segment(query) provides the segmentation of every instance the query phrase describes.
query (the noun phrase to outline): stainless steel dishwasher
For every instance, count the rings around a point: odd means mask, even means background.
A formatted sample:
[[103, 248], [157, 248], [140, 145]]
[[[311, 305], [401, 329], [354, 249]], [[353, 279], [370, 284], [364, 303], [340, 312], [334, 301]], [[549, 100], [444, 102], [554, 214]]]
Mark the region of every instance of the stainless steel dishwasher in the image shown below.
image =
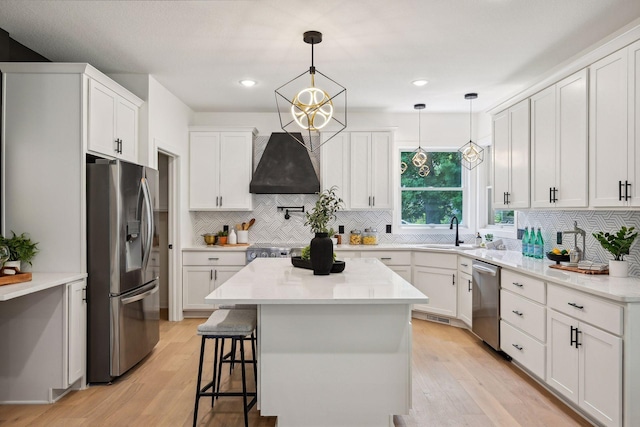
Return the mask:
[[498, 352], [500, 349], [500, 335], [499, 331], [500, 313], [500, 303], [499, 298], [500, 292], [500, 267], [480, 261], [474, 260], [472, 264], [473, 295], [472, 314], [472, 331], [486, 343]]

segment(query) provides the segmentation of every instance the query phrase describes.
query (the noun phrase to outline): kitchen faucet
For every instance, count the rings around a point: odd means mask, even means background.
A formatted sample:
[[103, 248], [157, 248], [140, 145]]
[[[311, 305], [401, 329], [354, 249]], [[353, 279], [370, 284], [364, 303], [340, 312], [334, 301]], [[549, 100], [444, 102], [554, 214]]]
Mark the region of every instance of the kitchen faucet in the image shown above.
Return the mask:
[[453, 223], [455, 219], [456, 230], [455, 235], [455, 246], [459, 246], [460, 243], [463, 243], [463, 241], [460, 241], [459, 238], [459, 231], [458, 226], [459, 228], [459, 223], [458, 219], [455, 215], [453, 216], [452, 216], [450, 224], [450, 230], [453, 229]]
[[565, 234], [574, 234], [574, 246], [578, 252], [580, 249], [577, 244], [577, 236], [580, 235], [582, 236], [582, 249], [581, 254], [579, 260], [586, 260], [585, 252], [586, 248], [585, 244], [586, 232], [582, 229], [577, 226], [577, 221], [574, 221], [574, 229], [570, 231], [564, 231], [560, 233]]

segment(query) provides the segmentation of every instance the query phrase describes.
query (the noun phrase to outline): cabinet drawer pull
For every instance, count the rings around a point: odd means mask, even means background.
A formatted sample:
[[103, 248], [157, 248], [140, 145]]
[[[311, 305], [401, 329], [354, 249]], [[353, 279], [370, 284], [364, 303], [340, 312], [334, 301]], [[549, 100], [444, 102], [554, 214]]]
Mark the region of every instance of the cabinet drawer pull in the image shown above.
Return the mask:
[[220, 259], [217, 257], [211, 257], [207, 259], [210, 261], [216, 261]]
[[522, 288], [523, 286], [523, 284], [516, 282], [512, 282], [512, 284], [518, 287]]
[[567, 304], [573, 307], [581, 310], [584, 309], [584, 306], [581, 306], [575, 303], [570, 302]]
[[381, 257], [381, 260], [390, 260], [393, 258], [389, 257]]
[[461, 266], [466, 267], [468, 267], [468, 264], [466, 263], [461, 263]]
[[512, 310], [513, 313], [521, 317], [523, 316], [523, 313], [516, 310]]
[[516, 348], [517, 350], [522, 351], [523, 349], [523, 347], [516, 344], [512, 344], [512, 346]]

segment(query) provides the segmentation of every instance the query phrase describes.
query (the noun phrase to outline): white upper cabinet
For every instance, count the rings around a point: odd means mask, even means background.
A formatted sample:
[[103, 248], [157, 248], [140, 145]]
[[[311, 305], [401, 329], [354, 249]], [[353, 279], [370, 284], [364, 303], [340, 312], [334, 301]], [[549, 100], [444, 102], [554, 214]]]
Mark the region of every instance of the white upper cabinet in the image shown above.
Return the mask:
[[138, 163], [138, 118], [139, 110], [137, 106], [104, 85], [90, 78], [89, 83], [89, 120], [88, 127], [89, 131], [88, 150], [100, 154], [125, 160], [134, 163]]
[[392, 210], [391, 183], [391, 166], [390, 162], [392, 139], [390, 132], [351, 132], [350, 166], [350, 208], [362, 210]]
[[321, 158], [321, 190], [328, 189], [335, 185], [338, 187], [337, 193], [338, 197], [342, 199], [346, 209], [350, 205], [349, 190], [350, 190], [349, 181], [350, 147], [350, 135], [347, 131], [334, 136], [331, 140], [324, 144], [334, 134], [322, 133], [322, 139], [323, 143], [320, 154]]
[[588, 175], [587, 171], [588, 159], [587, 104], [588, 100], [586, 68], [531, 97], [531, 207], [586, 207], [588, 203]]
[[591, 65], [590, 70], [590, 154], [590, 205], [594, 207], [613, 207], [640, 206], [640, 193], [638, 175], [640, 171], [639, 158], [640, 134], [637, 128], [640, 122], [640, 42], [636, 42], [628, 47], [614, 53]]
[[[346, 132], [339, 134], [321, 147], [321, 172], [322, 188], [327, 189], [334, 185], [339, 187], [338, 195], [342, 198], [345, 204], [345, 210], [392, 210], [392, 189], [391, 164], [392, 132], [380, 131], [382, 132]], [[332, 134], [322, 134], [323, 141], [327, 140]]]
[[215, 210], [222, 211], [253, 210], [253, 198], [249, 190], [253, 166], [252, 162], [253, 152], [253, 131], [226, 131], [222, 132], [212, 131], [190, 131], [189, 204], [190, 210], [202, 210], [206, 211]]
[[494, 158], [493, 193], [493, 202], [494, 208], [501, 209], [529, 208], [530, 159], [529, 154], [530, 131], [529, 112], [529, 98], [516, 104], [512, 107], [494, 116], [493, 121], [493, 154]]

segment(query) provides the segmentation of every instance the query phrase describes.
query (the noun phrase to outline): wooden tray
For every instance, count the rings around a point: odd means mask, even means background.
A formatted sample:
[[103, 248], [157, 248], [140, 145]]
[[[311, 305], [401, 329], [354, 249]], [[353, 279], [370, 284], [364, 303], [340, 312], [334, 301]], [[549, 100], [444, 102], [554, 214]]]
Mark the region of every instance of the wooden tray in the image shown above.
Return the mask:
[[585, 274], [598, 275], [609, 274], [609, 270], [608, 269], [602, 270], [590, 270], [580, 269], [577, 267], [573, 267], [556, 264], [553, 264], [549, 266], [551, 268], [563, 270], [580, 273]]
[[32, 280], [32, 273], [28, 272], [21, 273], [17, 273], [13, 275], [7, 275], [0, 271], [0, 286], [5, 285], [13, 284], [30, 281]]
[[225, 243], [227, 244], [218, 245], [220, 244], [212, 245], [215, 246], [232, 247], [246, 246], [250, 246], [252, 244], [247, 243], [243, 243], [231, 244]]

